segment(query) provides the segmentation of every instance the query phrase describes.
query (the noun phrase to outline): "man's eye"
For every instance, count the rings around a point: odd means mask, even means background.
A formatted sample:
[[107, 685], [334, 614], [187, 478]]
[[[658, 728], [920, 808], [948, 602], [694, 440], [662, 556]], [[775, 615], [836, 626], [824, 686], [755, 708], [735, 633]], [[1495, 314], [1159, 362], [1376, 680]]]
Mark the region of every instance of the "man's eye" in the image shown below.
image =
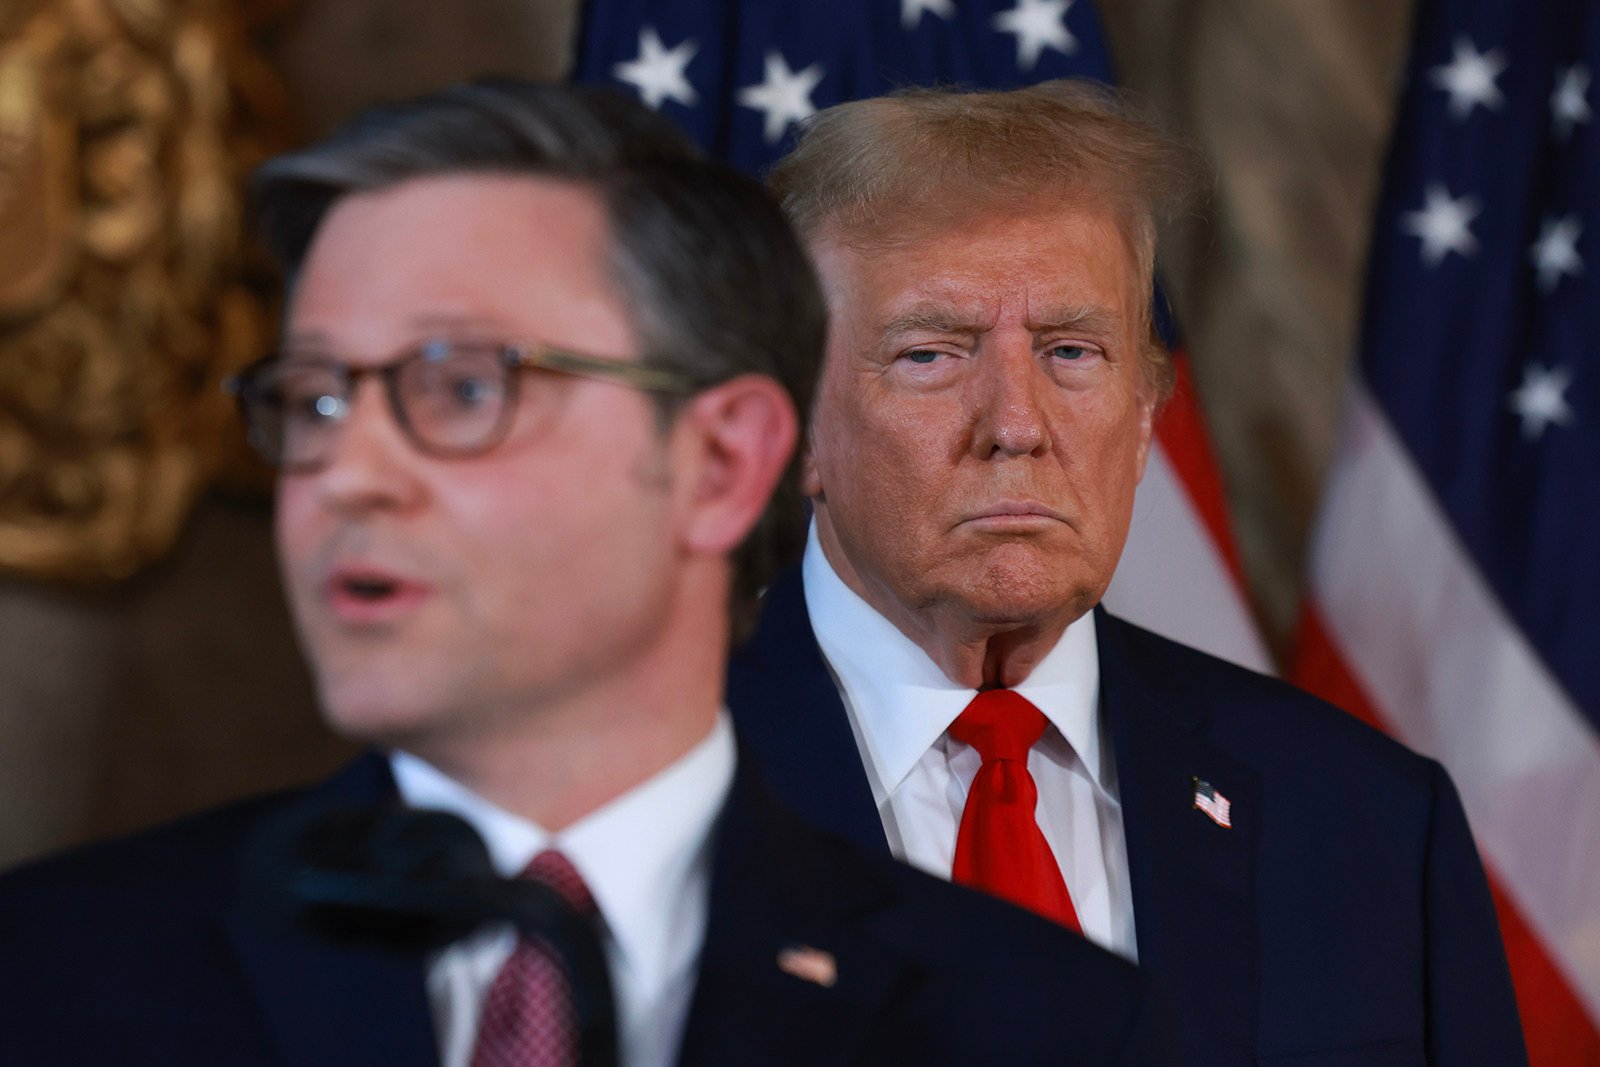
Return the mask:
[[298, 405], [307, 421], [331, 420], [338, 419], [344, 414], [345, 404], [340, 398], [327, 393], [303, 398]]
[[1052, 356], [1063, 361], [1075, 361], [1083, 359], [1090, 355], [1089, 350], [1083, 346], [1072, 344], [1063, 344], [1054, 346], [1049, 350]]
[[503, 385], [503, 378], [492, 366], [463, 362], [426, 366], [426, 372], [408, 384], [419, 394], [419, 398], [438, 411], [469, 412], [500, 402]]
[[906, 353], [905, 358], [914, 363], [925, 365], [933, 363], [938, 360], [940, 353], [936, 351], [928, 350], [916, 350]]
[[332, 390], [311, 385], [286, 385], [279, 391], [278, 400], [285, 417], [306, 424], [312, 424], [338, 420], [345, 414], [346, 402]]
[[477, 407], [489, 401], [496, 385], [485, 377], [463, 375], [451, 381], [449, 391], [452, 398], [460, 407]]

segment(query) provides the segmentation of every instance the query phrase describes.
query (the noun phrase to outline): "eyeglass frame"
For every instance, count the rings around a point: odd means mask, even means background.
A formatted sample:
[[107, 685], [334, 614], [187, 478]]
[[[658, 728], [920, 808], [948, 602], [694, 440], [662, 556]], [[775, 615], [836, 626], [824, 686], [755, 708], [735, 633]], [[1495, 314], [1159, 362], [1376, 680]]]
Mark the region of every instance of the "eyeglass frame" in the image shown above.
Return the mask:
[[[442, 448], [425, 440], [413, 426], [399, 392], [400, 369], [427, 356], [427, 348], [438, 343], [467, 345], [444, 338], [432, 338], [410, 347], [405, 355], [381, 364], [360, 367], [330, 359], [296, 359], [295, 363], [337, 371], [344, 385], [345, 411], [338, 416], [336, 425], [343, 426], [363, 377], [376, 377], [383, 385], [391, 415], [409, 443], [421, 453], [437, 458], [466, 459], [487, 453], [503, 441], [515, 417], [521, 371], [540, 370], [586, 379], [618, 382], [646, 392], [689, 397], [708, 386], [681, 372], [626, 360], [591, 355], [534, 341], [476, 343], [484, 349], [498, 349], [506, 372], [506, 394], [493, 429], [481, 443], [462, 449]], [[251, 387], [265, 369], [286, 362], [283, 352], [272, 352], [222, 382], [223, 391], [236, 399], [249, 443], [268, 465], [284, 473], [314, 473], [328, 464], [328, 455], [313, 463], [290, 464], [284, 457], [273, 458], [255, 436], [256, 421], [251, 418]]]

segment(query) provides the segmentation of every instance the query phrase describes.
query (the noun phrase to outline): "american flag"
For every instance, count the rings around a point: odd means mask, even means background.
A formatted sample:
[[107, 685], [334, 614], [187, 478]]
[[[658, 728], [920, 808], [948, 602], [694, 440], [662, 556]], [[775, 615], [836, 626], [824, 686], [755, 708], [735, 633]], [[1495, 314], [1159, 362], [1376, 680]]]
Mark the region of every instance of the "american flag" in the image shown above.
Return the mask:
[[[575, 76], [578, 80], [622, 85], [674, 120], [714, 155], [759, 175], [790, 147], [800, 123], [819, 108], [909, 85], [951, 84], [1002, 89], [1066, 75], [1111, 81], [1111, 65], [1096, 9], [1085, 0], [590, 0], [580, 30]], [[1256, 669], [1269, 669], [1268, 656], [1243, 597], [1217, 469], [1180, 352], [1178, 393], [1161, 418], [1124, 558], [1105, 600], [1110, 608], [1141, 625]]]
[[1534, 1064], [1600, 1064], [1600, 460], [1600, 139], [1592, 77], [1600, 67], [1600, 5], [1584, 0], [1423, 0], [1376, 225], [1359, 366], [1349, 390], [1339, 450], [1313, 548], [1309, 600], [1296, 679], [1444, 762], [1457, 782], [1494, 884]]
[[1221, 827], [1231, 828], [1231, 802], [1207, 781], [1197, 778], [1193, 780], [1194, 790], [1193, 807], [1203, 812]]

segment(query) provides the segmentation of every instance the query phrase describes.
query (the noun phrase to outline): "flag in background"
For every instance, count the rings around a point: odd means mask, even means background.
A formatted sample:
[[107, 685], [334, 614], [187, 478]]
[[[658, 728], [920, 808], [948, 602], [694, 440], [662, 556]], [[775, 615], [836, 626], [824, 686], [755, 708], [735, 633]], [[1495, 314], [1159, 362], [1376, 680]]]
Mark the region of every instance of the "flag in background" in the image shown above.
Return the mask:
[[1360, 363], [1349, 391], [1337, 456], [1314, 544], [1296, 680], [1444, 762], [1457, 783], [1493, 880], [1533, 1064], [1600, 1065], [1600, 453], [1600, 143], [1593, 76], [1600, 71], [1600, 5], [1586, 0], [1423, 0], [1374, 234]]
[[[1096, 10], [1086, 0], [589, 0], [580, 32], [575, 79], [627, 86], [686, 130], [712, 154], [760, 176], [791, 146], [798, 124], [819, 108], [909, 85], [951, 84], [982, 88], [1008, 88], [1068, 75], [1112, 81], [1111, 66]], [[1186, 360], [1178, 352], [1179, 390], [1159, 421], [1147, 473], [1138, 493], [1130, 539], [1105, 603], [1135, 623], [1256, 669], [1269, 670], [1269, 660], [1243, 596], [1217, 469], [1187, 375]]]

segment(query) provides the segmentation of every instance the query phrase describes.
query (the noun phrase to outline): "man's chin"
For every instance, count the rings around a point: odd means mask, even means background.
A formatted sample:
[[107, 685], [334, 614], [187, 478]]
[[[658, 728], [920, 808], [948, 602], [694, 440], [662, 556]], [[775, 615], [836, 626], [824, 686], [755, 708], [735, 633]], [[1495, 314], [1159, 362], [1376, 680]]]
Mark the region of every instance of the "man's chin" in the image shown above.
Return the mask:
[[1090, 584], [1064, 581], [1061, 573], [1041, 569], [995, 568], [986, 572], [981, 580], [963, 588], [958, 599], [972, 623], [986, 628], [1012, 629], [1064, 627], [1091, 610], [1103, 590]]
[[430, 708], [414, 688], [406, 692], [398, 691], [400, 687], [374, 684], [366, 678], [352, 684], [330, 679], [320, 682], [319, 689], [324, 720], [333, 731], [350, 740], [387, 748], [413, 748], [418, 736], [425, 736], [437, 727], [438, 712]]
[[1002, 604], [1028, 605], [1032, 609], [1061, 605], [1089, 594], [1097, 583], [1093, 570], [1078, 552], [1064, 552], [1059, 546], [1044, 544], [1036, 540], [1016, 539], [989, 546], [966, 561], [961, 569], [966, 577], [965, 585], [973, 599]]

